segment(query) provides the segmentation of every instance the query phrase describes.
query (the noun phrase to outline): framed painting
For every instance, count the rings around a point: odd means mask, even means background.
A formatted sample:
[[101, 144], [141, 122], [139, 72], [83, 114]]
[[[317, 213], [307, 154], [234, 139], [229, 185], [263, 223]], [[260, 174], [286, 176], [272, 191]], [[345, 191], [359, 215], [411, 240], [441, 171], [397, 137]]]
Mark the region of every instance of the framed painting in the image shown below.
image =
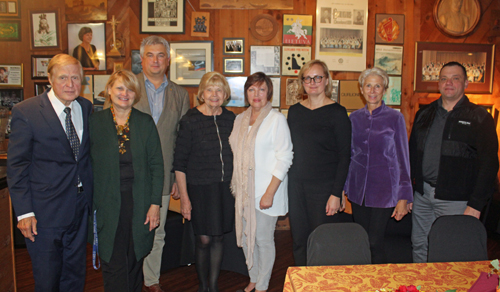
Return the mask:
[[93, 96], [93, 89], [94, 91], [93, 82], [93, 75], [85, 75], [83, 78], [83, 79], [80, 96], [81, 96], [87, 99], [93, 103], [94, 103]]
[[140, 0], [141, 9], [140, 18], [140, 33], [175, 33], [184, 34], [184, 24], [185, 20], [184, 18], [185, 4], [184, 0]]
[[223, 58], [224, 64], [224, 68], [223, 73], [226, 74], [243, 74], [244, 72], [244, 58]]
[[433, 15], [436, 26], [443, 34], [453, 37], [463, 37], [472, 33], [478, 24], [481, 16], [481, 8], [478, 0], [437, 0], [434, 6]]
[[48, 72], [47, 72], [49, 61], [55, 56], [51, 55], [32, 55], [31, 60], [32, 58], [32, 79], [47, 79], [48, 77]]
[[482, 93], [491, 94], [493, 89], [493, 78], [495, 45], [489, 44], [442, 43], [416, 42], [415, 57], [414, 90], [418, 92], [439, 92], [438, 85], [439, 74], [443, 65], [449, 62], [454, 61], [458, 62], [466, 67], [468, 82], [468, 86], [465, 90], [465, 93]]
[[402, 80], [400, 76], [389, 76], [389, 86], [383, 98], [384, 101], [386, 105], [401, 105], [401, 84]]
[[22, 64], [18, 65], [10, 65], [0, 64], [0, 86], [12, 86], [23, 87], [23, 66]]
[[262, 72], [268, 75], [277, 76], [275, 75], [280, 75], [280, 46], [251, 46], [251, 70], [250, 74], [258, 72]]
[[30, 21], [31, 41], [31, 45], [32, 49], [58, 49], [60, 46], [60, 31], [59, 22], [58, 18], [59, 12], [58, 10], [46, 10], [44, 11], [30, 11]]
[[171, 58], [170, 72], [169, 76], [171, 80], [180, 85], [192, 85], [197, 86], [200, 82], [202, 77], [205, 73], [213, 71], [213, 41], [195, 41], [191, 42], [170, 42]]
[[243, 54], [244, 52], [244, 38], [224, 38], [223, 41], [224, 50], [224, 54]]
[[283, 46], [282, 49], [282, 54], [283, 58], [282, 65], [282, 75], [287, 76], [298, 76], [299, 72], [304, 65], [311, 60], [311, 47]]
[[402, 75], [403, 53], [403, 46], [379, 45], [375, 45], [375, 49], [374, 62], [375, 66], [380, 68], [386, 71], [390, 75]]
[[85, 71], [92, 70], [96, 71], [99, 70], [101, 71], [106, 70], [106, 60], [105, 55], [106, 51], [105, 46], [105, 23], [68, 23], [68, 54], [71, 55], [80, 61]]
[[20, 18], [20, 0], [2, 0], [4, 1], [0, 1], [0, 17], [5, 18], [13, 17], [14, 18]]
[[14, 20], [0, 20], [0, 32], [2, 32], [0, 35], [0, 42], [3, 41], [9, 41], [7, 42], [16, 41], [21, 41], [21, 20], [16, 20], [12, 19]]
[[375, 42], [382, 44], [404, 44], [404, 39], [405, 17], [406, 16], [398, 14], [376, 14], [376, 19], [375, 23], [376, 25]]
[[299, 88], [300, 86], [298, 78], [287, 78], [286, 81], [286, 106], [290, 106], [295, 104], [303, 99], [302, 95], [299, 92]]
[[142, 73], [142, 61], [140, 55], [140, 50], [131, 50], [131, 71], [135, 74], [139, 74], [141, 71]]
[[283, 44], [298, 45], [312, 45], [313, 15], [303, 15], [287, 14], [283, 14]]
[[71, 0], [65, 0], [65, 13], [66, 21], [107, 21], [108, 4], [108, 0], [77, 0], [79, 1]]
[[191, 36], [200, 37], [209, 37], [210, 19], [210, 13], [208, 12], [192, 12], [191, 19]]

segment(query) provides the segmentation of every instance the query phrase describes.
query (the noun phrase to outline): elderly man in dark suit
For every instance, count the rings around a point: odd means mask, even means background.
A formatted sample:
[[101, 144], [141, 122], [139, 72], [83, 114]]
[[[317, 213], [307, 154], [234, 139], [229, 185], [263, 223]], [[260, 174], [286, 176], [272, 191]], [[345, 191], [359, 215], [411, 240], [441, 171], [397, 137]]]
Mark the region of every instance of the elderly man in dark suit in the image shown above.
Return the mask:
[[83, 74], [82, 67], [78, 60], [66, 54], [60, 54], [52, 58], [48, 66], [48, 74], [52, 89], [18, 104], [13, 108], [7, 167], [7, 176], [10, 193], [15, 212], [18, 217], [18, 227], [26, 238], [26, 245], [32, 261], [33, 273], [35, 280], [35, 291], [83, 291], [85, 282], [86, 260], [87, 220], [92, 200], [92, 174], [89, 156], [89, 143], [88, 120], [92, 110], [92, 104], [87, 100], [79, 96]]

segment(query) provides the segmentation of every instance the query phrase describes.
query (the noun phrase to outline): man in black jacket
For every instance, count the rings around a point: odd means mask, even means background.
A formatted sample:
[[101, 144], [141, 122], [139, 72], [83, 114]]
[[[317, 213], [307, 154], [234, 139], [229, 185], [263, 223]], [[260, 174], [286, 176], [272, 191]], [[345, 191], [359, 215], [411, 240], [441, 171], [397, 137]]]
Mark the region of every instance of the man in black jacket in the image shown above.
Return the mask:
[[441, 96], [438, 100], [417, 112], [410, 138], [410, 150], [411, 174], [415, 192], [413, 205], [408, 206], [413, 209], [413, 227], [412, 234], [413, 256], [414, 262], [427, 262], [428, 235], [432, 224], [436, 218], [446, 215], [464, 214], [479, 218], [482, 210], [492, 196], [496, 177], [499, 168], [498, 155], [498, 140], [494, 122], [491, 116], [485, 109], [470, 102], [464, 92], [468, 85], [466, 70], [459, 62], [449, 62], [442, 67], [438, 83]]

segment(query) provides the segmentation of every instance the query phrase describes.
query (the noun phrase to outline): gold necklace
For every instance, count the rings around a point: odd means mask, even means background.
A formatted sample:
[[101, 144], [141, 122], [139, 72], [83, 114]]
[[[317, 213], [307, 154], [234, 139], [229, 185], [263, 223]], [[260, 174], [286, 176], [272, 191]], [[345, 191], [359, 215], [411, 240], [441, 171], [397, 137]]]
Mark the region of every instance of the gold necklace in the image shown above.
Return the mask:
[[119, 144], [118, 146], [119, 150], [119, 153], [122, 154], [126, 153], [125, 145], [125, 141], [126, 142], [130, 140], [129, 135], [129, 130], [130, 132], [129, 125], [129, 120], [132, 109], [129, 113], [125, 124], [123, 125], [118, 125], [117, 123], [115, 113], [112, 104], [110, 108], [112, 113], [113, 119], [117, 132]]

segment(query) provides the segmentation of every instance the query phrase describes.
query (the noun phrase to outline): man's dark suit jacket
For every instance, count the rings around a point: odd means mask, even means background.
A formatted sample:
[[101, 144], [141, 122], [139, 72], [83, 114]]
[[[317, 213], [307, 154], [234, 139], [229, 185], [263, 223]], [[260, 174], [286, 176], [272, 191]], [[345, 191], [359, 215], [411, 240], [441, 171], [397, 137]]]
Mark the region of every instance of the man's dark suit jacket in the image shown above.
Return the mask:
[[7, 169], [7, 179], [13, 206], [17, 216], [23, 215], [30, 212], [34, 212], [38, 227], [47, 228], [68, 226], [72, 222], [75, 212], [77, 197], [78, 175], [82, 183], [89, 208], [92, 206], [92, 172], [90, 164], [90, 150], [88, 120], [92, 110], [92, 104], [81, 96], [75, 100], [81, 105], [83, 121], [83, 135], [80, 147], [78, 161], [75, 160], [71, 147], [61, 123], [50, 102], [46, 91], [40, 95], [26, 100], [18, 104], [12, 109], [11, 134], [9, 138]]

